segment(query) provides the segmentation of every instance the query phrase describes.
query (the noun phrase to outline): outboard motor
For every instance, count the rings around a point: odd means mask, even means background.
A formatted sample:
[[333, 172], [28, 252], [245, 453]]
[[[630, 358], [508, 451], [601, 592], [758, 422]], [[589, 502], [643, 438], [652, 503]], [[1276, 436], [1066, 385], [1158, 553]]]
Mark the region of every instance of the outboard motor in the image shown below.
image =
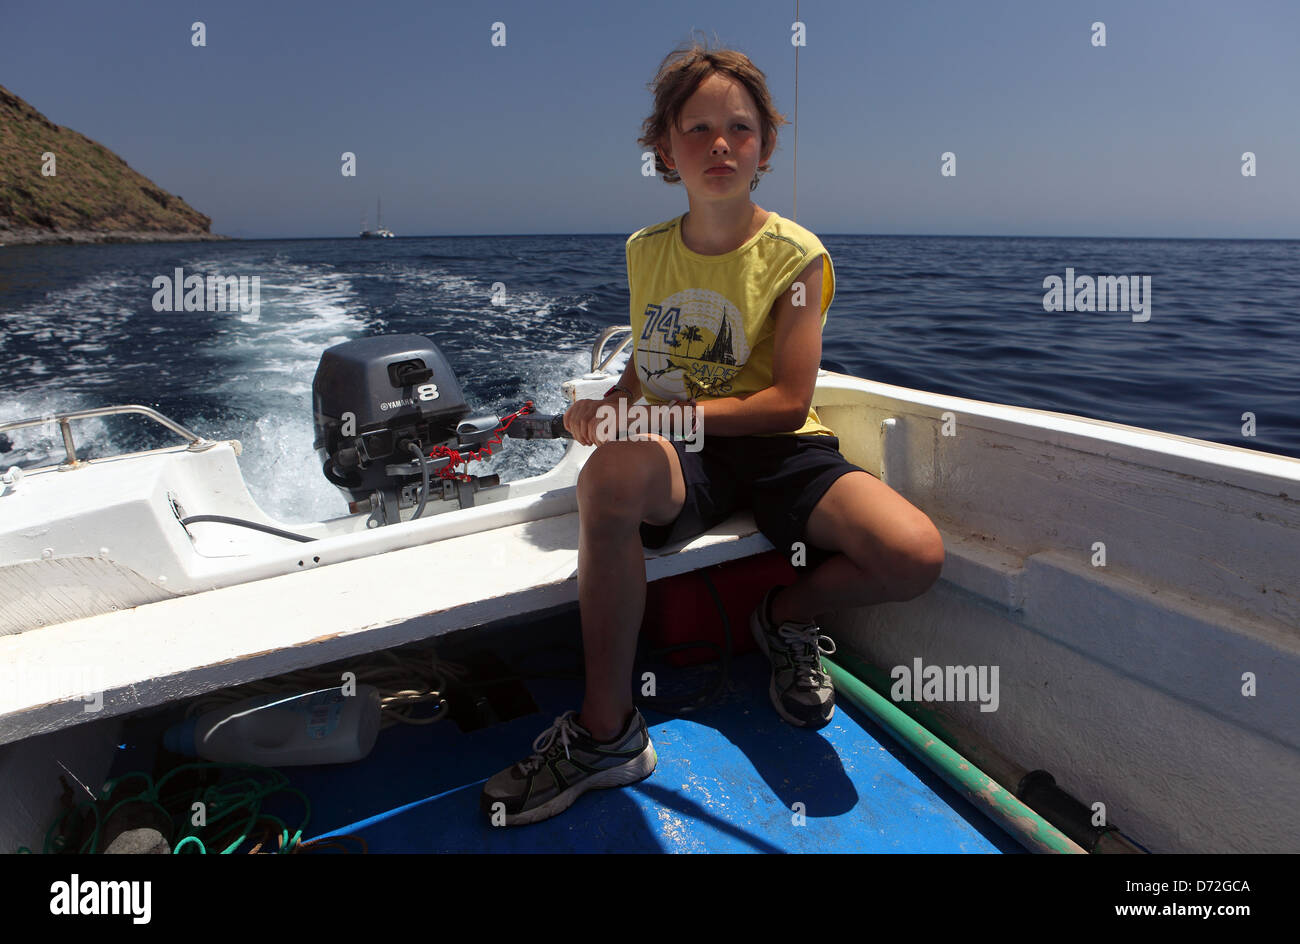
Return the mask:
[[[473, 450], [492, 441], [501, 421], [494, 415], [473, 416], [451, 367], [433, 341], [418, 335], [363, 337], [325, 350], [312, 383], [316, 447], [325, 477], [344, 492], [354, 513], [370, 511], [369, 527], [399, 522], [401, 509], [416, 507], [415, 518], [424, 513], [428, 503], [456, 499], [460, 507], [472, 506], [474, 491], [500, 485], [498, 475], [441, 477], [449, 459], [428, 457], [441, 445], [457, 451]], [[526, 438], [567, 437], [559, 417], [519, 416], [511, 423], [510, 434]]]

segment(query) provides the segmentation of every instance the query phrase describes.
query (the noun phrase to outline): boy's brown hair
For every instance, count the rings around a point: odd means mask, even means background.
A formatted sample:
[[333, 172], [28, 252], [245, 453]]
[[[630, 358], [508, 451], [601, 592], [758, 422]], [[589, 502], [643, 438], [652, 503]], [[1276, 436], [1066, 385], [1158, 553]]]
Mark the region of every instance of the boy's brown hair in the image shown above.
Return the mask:
[[[761, 129], [761, 151], [767, 151], [770, 142], [773, 154], [779, 126], [790, 122], [774, 109], [764, 73], [743, 53], [728, 49], [709, 49], [698, 41], [692, 40], [669, 53], [660, 64], [655, 80], [647, 86], [654, 94], [654, 111], [643, 123], [639, 145], [654, 149], [656, 169], [666, 183], [680, 183], [680, 177], [675, 169], [667, 168], [656, 146], [669, 136], [669, 130], [679, 119], [682, 108], [704, 80], [715, 73], [737, 80], [748, 92], [757, 107]], [[757, 187], [760, 175], [771, 171], [770, 163], [765, 161], [758, 168], [749, 188], [751, 192]]]

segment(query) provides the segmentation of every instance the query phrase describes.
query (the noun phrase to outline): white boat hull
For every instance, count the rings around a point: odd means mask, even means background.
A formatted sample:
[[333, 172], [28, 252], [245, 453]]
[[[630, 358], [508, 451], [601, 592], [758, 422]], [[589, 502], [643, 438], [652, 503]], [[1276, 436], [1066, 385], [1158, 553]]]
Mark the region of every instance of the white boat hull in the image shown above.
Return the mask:
[[[1049, 770], [1063, 788], [1154, 851], [1300, 851], [1300, 830], [1293, 818], [1300, 796], [1300, 461], [1075, 417], [935, 395], [824, 372], [814, 404], [850, 459], [870, 470], [931, 516], [944, 535], [947, 555], [941, 583], [916, 601], [827, 616], [823, 626], [839, 643], [888, 672], [895, 666], [998, 666], [998, 710], [960, 699], [930, 705], [1006, 771]], [[323, 523], [325, 540], [287, 549], [275, 538], [225, 536], [231, 555], [188, 561], [190, 580], [227, 580], [211, 591], [191, 584], [173, 598], [0, 637], [0, 666], [22, 667], [23, 685], [0, 690], [0, 774], [29, 779], [44, 748], [76, 734], [55, 732], [223, 687], [576, 600], [577, 528], [574, 480], [587, 451], [575, 445], [564, 460], [567, 483], [478, 508], [358, 534], [351, 524]], [[650, 580], [770, 548], [745, 513], [680, 548], [646, 556]], [[87, 666], [95, 666], [99, 711], [85, 712]], [[598, 395], [608, 380], [585, 380], [570, 389], [574, 396]], [[0, 838], [27, 834], [33, 819], [0, 824]]]
[[822, 392], [819, 413], [833, 429], [881, 430], [881, 436], [850, 444], [859, 461], [879, 462], [890, 485], [930, 515], [944, 534], [947, 556], [941, 582], [921, 599], [838, 614], [822, 622], [834, 639], [887, 672], [902, 666], [998, 666], [1000, 693], [996, 711], [969, 699], [930, 704], [1015, 771], [1048, 769], [1064, 790], [1155, 852], [1300, 852], [1300, 670], [1300, 461], [1112, 424], [873, 386], [873, 398]]

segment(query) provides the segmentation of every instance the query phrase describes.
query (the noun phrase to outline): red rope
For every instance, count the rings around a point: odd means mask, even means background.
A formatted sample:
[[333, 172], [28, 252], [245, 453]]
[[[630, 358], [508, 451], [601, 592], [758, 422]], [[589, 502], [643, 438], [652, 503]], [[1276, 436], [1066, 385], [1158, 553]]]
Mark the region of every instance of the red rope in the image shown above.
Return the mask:
[[502, 418], [502, 423], [493, 432], [495, 437], [476, 450], [470, 450], [463, 454], [456, 450], [446, 446], [435, 446], [429, 454], [429, 458], [447, 458], [451, 461], [433, 474], [440, 478], [470, 481], [472, 477], [465, 472], [455, 472], [456, 466], [465, 465], [472, 461], [480, 461], [492, 455], [492, 446], [501, 444], [501, 434], [505, 432], [514, 420], [520, 416], [534, 412], [534, 403], [530, 399], [518, 410]]

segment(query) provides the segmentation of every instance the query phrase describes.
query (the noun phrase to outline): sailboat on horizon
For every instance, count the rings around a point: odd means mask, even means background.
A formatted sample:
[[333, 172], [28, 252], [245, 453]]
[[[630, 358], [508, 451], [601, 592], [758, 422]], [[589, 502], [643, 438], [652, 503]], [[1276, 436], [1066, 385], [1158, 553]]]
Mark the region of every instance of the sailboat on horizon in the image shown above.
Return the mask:
[[377, 198], [377, 228], [374, 230], [368, 230], [368, 221], [364, 214], [361, 227], [360, 238], [395, 238], [395, 233], [382, 227], [382, 202], [380, 198]]

